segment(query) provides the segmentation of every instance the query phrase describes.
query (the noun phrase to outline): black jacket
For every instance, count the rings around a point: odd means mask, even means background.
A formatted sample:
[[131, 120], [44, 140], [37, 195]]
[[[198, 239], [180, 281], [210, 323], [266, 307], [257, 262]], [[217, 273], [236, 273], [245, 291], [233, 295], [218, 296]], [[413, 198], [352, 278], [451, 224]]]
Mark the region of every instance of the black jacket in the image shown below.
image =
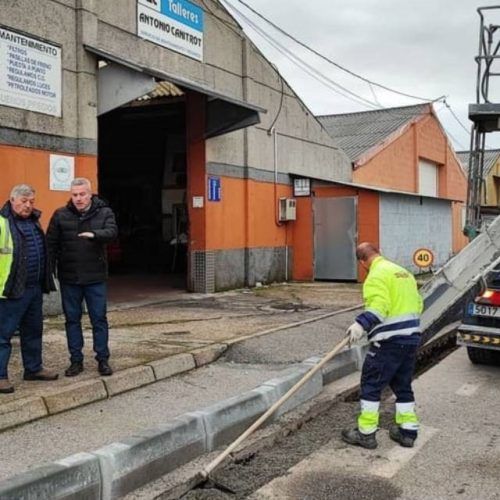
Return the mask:
[[[21, 232], [17, 227], [15, 215], [11, 208], [10, 201], [7, 201], [0, 211], [0, 215], [8, 220], [13, 242], [13, 258], [12, 267], [3, 292], [4, 296], [10, 299], [20, 298], [24, 294], [27, 276], [27, 267], [26, 263], [27, 253], [25, 238]], [[41, 211], [34, 209], [30, 217], [38, 231], [42, 234], [44, 243], [45, 255], [45, 267], [41, 285], [43, 293], [48, 293], [56, 289], [47, 258], [48, 252], [45, 236], [39, 222]]]
[[[53, 269], [57, 269], [56, 275], [62, 283], [83, 285], [104, 282], [108, 276], [107, 263], [106, 244], [116, 239], [118, 232], [114, 214], [110, 207], [103, 200], [93, 195], [90, 208], [86, 213], [80, 213], [70, 200], [66, 206], [56, 210], [51, 219], [47, 233], [47, 237], [50, 261]], [[83, 232], [91, 232], [96, 236], [92, 239], [84, 238], [77, 236]]]

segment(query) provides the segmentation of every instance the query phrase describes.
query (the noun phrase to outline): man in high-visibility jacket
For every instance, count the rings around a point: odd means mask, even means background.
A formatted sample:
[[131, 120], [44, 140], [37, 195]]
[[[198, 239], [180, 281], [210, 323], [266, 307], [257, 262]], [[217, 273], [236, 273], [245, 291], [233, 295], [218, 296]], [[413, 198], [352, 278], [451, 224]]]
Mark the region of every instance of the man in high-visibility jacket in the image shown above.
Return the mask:
[[19, 328], [22, 358], [24, 367], [24, 380], [49, 381], [57, 379], [57, 374], [42, 367], [42, 333], [43, 327], [42, 304], [42, 293], [55, 289], [49, 267], [45, 237], [39, 222], [40, 212], [34, 208], [35, 192], [31, 186], [22, 184], [13, 187], [10, 198], [0, 210], [0, 394], [7, 394], [15, 391], [8, 378], [8, 367], [11, 351], [11, 338]]
[[390, 430], [390, 438], [405, 447], [412, 447], [417, 436], [419, 424], [415, 409], [415, 402], [411, 383], [421, 336], [420, 325], [420, 315], [423, 309], [423, 302], [413, 275], [403, 268], [381, 256], [376, 247], [372, 243], [364, 242], [357, 247], [356, 255], [362, 266], [369, 271], [363, 287], [364, 310], [346, 332], [351, 345], [358, 342], [366, 335], [370, 344], [362, 369], [360, 393], [360, 403], [361, 409], [357, 422], [357, 428], [342, 431], [342, 439], [348, 443], [371, 449], [377, 448], [376, 433], [378, 428], [381, 391], [388, 385], [396, 395], [396, 406], [395, 423]]

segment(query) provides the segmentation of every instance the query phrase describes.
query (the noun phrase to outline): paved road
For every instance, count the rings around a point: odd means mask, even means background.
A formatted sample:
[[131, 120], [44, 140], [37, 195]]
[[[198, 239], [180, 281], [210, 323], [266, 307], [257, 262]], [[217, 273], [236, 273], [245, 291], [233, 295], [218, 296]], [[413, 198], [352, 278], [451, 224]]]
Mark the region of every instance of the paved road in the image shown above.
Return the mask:
[[460, 349], [415, 381], [415, 388], [419, 404], [419, 412], [423, 425], [417, 448], [403, 449], [388, 439], [387, 430], [378, 431], [379, 448], [373, 452], [343, 445], [336, 432], [332, 439], [284, 473], [249, 496], [253, 500], [313, 499], [318, 500], [337, 498], [348, 499], [475, 499], [486, 500], [500, 498], [499, 480], [500, 476], [500, 367], [473, 366], [468, 360], [464, 349]]
[[31, 423], [18, 428], [0, 433], [0, 447], [2, 454], [0, 461], [0, 480], [29, 469], [80, 451], [90, 451], [144, 429], [155, 427], [183, 413], [205, 407], [215, 402], [246, 391], [273, 377], [281, 370], [290, 364], [327, 351], [341, 338], [356, 313], [352, 312], [335, 316], [299, 327], [285, 330], [250, 340], [232, 348], [226, 357], [213, 364], [182, 376], [176, 377], [96, 403]]

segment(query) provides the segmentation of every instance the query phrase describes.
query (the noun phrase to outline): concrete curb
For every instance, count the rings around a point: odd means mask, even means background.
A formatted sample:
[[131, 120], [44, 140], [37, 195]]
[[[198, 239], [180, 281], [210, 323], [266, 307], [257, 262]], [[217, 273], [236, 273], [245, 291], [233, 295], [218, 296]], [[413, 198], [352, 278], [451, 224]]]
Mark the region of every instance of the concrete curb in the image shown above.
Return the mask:
[[[19, 498], [32, 499], [44, 498], [59, 499], [90, 499], [109, 500], [120, 497], [156, 479], [195, 458], [232, 441], [263, 413], [313, 366], [321, 358], [310, 358], [303, 363], [283, 371], [281, 376], [267, 381], [255, 389], [194, 412], [187, 413], [158, 428], [144, 431], [135, 436], [110, 444], [91, 453], [80, 454], [19, 475], [6, 481], [0, 482], [0, 498], [11, 500]], [[272, 417], [270, 421], [287, 411], [291, 410], [321, 393], [325, 385], [334, 380], [337, 375], [346, 375], [355, 371], [361, 350], [349, 349], [341, 353], [319, 372]]]
[[42, 397], [28, 397], [0, 405], [0, 431], [12, 427], [19, 425], [48, 416], [48, 411], [46, 406]]
[[109, 396], [113, 396], [132, 389], [153, 383], [155, 380], [154, 372], [152, 367], [143, 365], [116, 372], [112, 377], [103, 378], [103, 381]]
[[[244, 341], [324, 319], [358, 309], [362, 306], [357, 305], [327, 313], [301, 321], [276, 327], [219, 343], [213, 344], [184, 353], [174, 355], [130, 368], [116, 372], [112, 378], [97, 378], [71, 384], [44, 395], [19, 399], [0, 405], [0, 432], [50, 415], [79, 407], [88, 404], [171, 377], [216, 361], [229, 347]], [[106, 395], [100, 388], [104, 384]], [[94, 393], [90, 387], [95, 387]]]
[[54, 414], [104, 399], [107, 397], [107, 392], [102, 380], [98, 379], [94, 379], [73, 384], [59, 391], [42, 397], [47, 407], [49, 414]]
[[96, 378], [74, 383], [40, 396], [23, 398], [0, 405], [0, 432], [14, 427], [58, 413], [98, 401], [174, 376], [215, 361], [227, 350], [227, 344], [214, 344], [186, 353], [178, 354], [116, 372], [111, 378]]
[[162, 426], [154, 429], [146, 430], [134, 436], [98, 449], [93, 453], [99, 460], [102, 473], [102, 492], [101, 499], [106, 500], [113, 498], [118, 498], [135, 489], [173, 470], [177, 467], [206, 452], [206, 443], [205, 430], [201, 418], [191, 415], [183, 415]]
[[0, 486], [0, 499], [7, 500], [72, 499], [101, 499], [101, 475], [99, 461], [96, 456], [86, 453], [79, 453], [42, 467], [28, 471], [23, 474], [2, 482]]
[[176, 375], [183, 373], [192, 369], [196, 368], [195, 360], [192, 354], [184, 353], [165, 358], [148, 363], [147, 366], [150, 366], [153, 370], [155, 378], [158, 381]]

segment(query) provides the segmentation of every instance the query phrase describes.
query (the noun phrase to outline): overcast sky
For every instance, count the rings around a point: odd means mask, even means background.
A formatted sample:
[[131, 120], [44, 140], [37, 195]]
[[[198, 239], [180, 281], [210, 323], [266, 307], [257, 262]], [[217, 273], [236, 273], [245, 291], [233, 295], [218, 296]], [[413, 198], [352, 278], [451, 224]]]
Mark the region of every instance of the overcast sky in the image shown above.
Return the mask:
[[[478, 54], [479, 34], [479, 16], [476, 10], [479, 6], [500, 5], [499, 0], [311, 0], [245, 0], [249, 5], [299, 40], [343, 66], [371, 80], [405, 93], [432, 99], [444, 95], [458, 117], [467, 129], [467, 133], [457, 122], [442, 103], [435, 104], [435, 108], [456, 149], [469, 149], [469, 137], [470, 122], [467, 115], [468, 104], [475, 102], [476, 74], [477, 67], [474, 58]], [[372, 108], [346, 98], [313, 78], [268, 44], [240, 18], [238, 19], [254, 42], [279, 69], [287, 81], [315, 114], [332, 114], [367, 110]], [[382, 107], [404, 106], [421, 102], [393, 94], [368, 85], [340, 71], [280, 34], [260, 20], [236, 0], [224, 0], [225, 5], [234, 5], [247, 15], [270, 35], [329, 78], [368, 100], [379, 102]], [[488, 146], [500, 148], [500, 131], [488, 135]], [[488, 23], [500, 23], [500, 8], [497, 15], [486, 14]], [[500, 78], [496, 78], [491, 85], [500, 89]]]

